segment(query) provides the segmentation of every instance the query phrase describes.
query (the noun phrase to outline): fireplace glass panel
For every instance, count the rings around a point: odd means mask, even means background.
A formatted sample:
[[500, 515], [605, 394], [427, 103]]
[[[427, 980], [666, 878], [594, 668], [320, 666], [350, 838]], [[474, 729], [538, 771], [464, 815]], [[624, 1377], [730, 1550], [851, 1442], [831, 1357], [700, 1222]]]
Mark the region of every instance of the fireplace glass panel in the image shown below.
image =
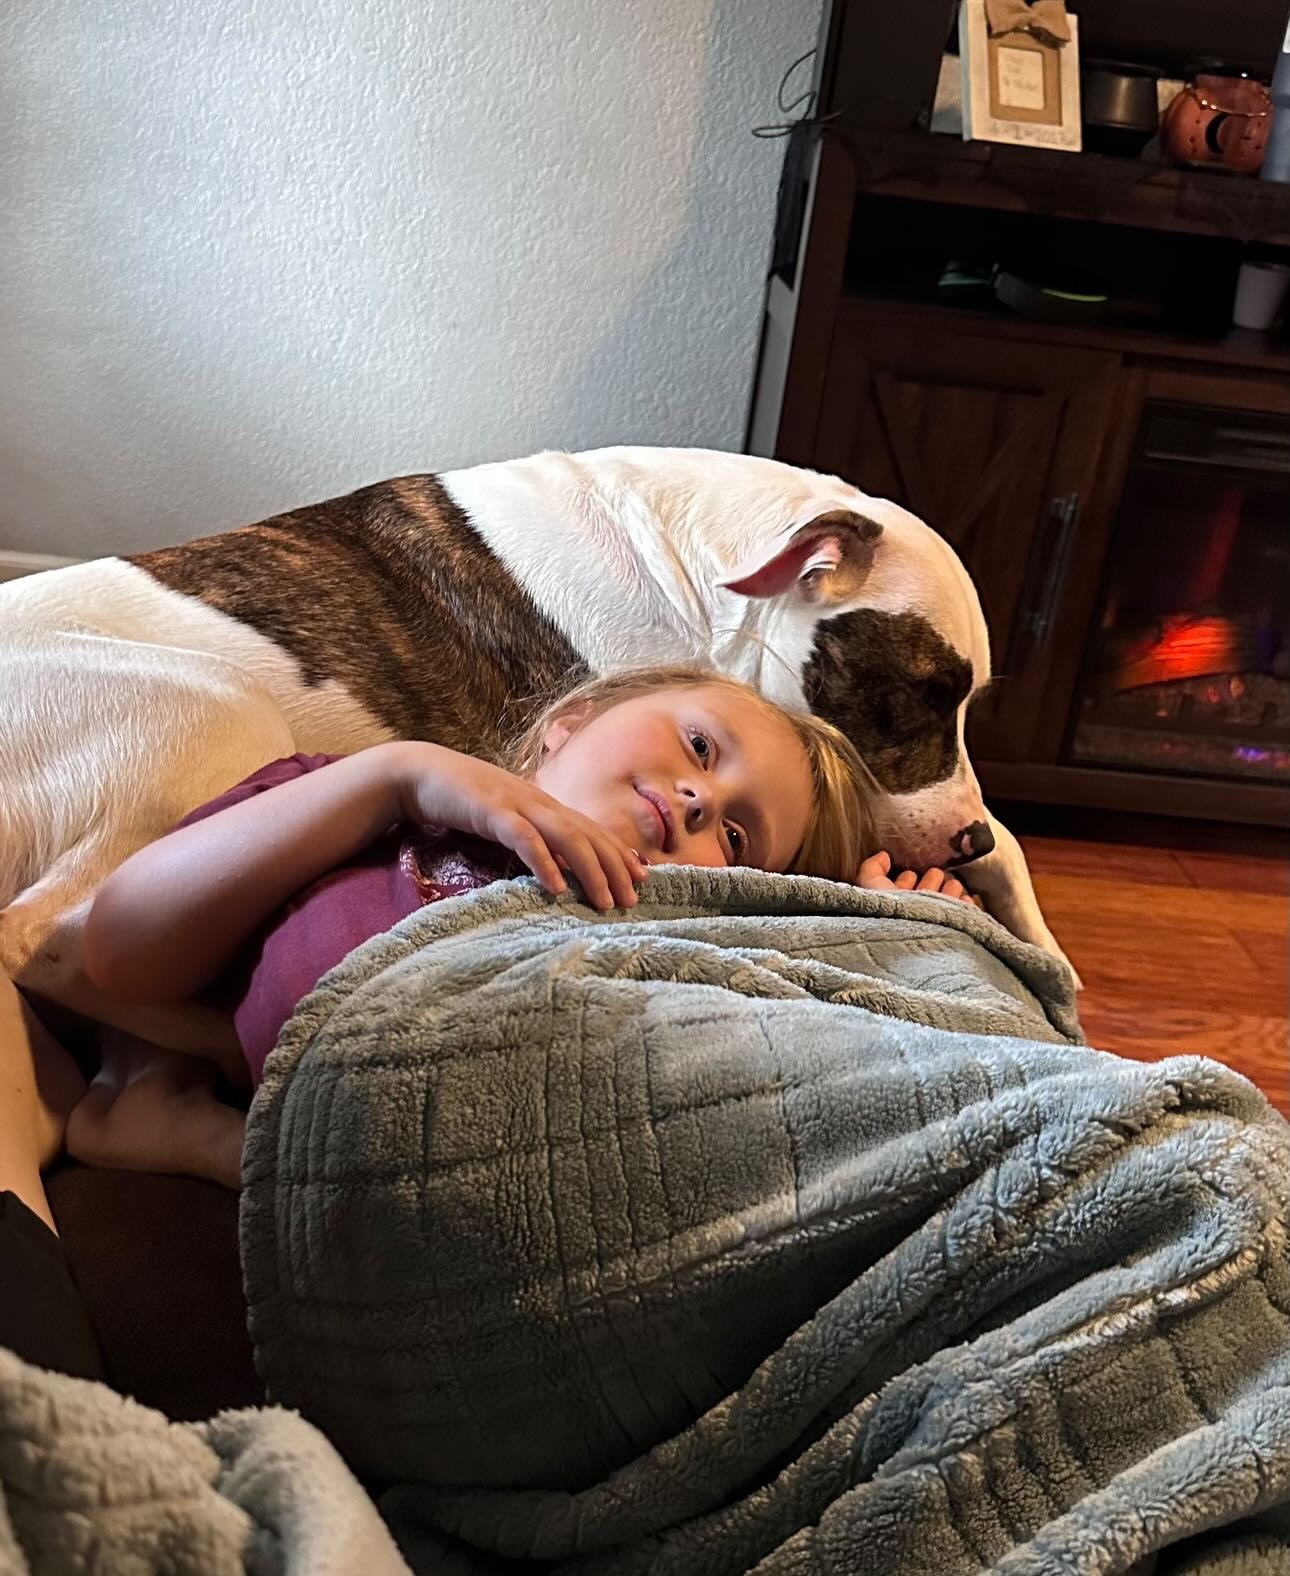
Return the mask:
[[1148, 405], [1117, 518], [1098, 626], [1091, 639], [1069, 755], [1076, 762], [1163, 772], [1290, 782], [1290, 423], [1276, 418], [1165, 404]]

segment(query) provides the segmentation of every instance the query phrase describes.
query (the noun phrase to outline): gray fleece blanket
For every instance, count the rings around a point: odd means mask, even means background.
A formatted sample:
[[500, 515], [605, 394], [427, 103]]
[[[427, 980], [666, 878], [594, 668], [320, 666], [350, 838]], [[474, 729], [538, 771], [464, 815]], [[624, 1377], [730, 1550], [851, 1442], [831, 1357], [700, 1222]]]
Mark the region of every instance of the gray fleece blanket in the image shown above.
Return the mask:
[[[747, 872], [653, 872], [637, 912], [605, 918], [516, 881], [423, 911], [352, 955], [303, 1003], [281, 1039], [253, 1108], [244, 1167], [243, 1263], [257, 1357], [273, 1396], [315, 1422], [371, 1488], [410, 1568], [418, 1572], [719, 1573], [808, 1576], [1185, 1571], [1266, 1576], [1290, 1570], [1290, 1129], [1243, 1079], [1196, 1058], [1140, 1066], [1082, 1048], [1064, 971], [965, 906]], [[243, 1416], [243, 1438], [281, 1413]], [[296, 1551], [280, 1534], [267, 1541], [281, 1562]], [[242, 1546], [265, 1551], [254, 1515]]]

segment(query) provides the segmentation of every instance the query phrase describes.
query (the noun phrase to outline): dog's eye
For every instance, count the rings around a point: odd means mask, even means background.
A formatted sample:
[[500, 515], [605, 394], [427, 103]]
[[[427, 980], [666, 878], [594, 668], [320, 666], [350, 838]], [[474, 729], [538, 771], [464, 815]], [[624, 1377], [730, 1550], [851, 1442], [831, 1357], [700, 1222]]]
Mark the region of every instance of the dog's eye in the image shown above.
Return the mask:
[[921, 688], [922, 699], [927, 706], [938, 715], [945, 716], [955, 709], [957, 702], [954, 686], [943, 679], [932, 679], [925, 682]]
[[891, 745], [903, 743], [927, 734], [933, 729], [922, 685], [892, 685], [885, 695], [874, 699], [870, 715], [870, 721], [880, 743]]

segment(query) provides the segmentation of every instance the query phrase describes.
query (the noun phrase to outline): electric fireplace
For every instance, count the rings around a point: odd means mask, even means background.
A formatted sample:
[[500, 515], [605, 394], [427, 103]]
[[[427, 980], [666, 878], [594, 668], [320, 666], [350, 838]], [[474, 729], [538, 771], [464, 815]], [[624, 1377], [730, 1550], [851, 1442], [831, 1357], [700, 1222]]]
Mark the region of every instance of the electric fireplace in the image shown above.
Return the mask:
[[1116, 521], [1097, 618], [1090, 637], [1067, 756], [1072, 763], [1290, 784], [1290, 426], [1283, 418], [1156, 402], [1147, 404]]

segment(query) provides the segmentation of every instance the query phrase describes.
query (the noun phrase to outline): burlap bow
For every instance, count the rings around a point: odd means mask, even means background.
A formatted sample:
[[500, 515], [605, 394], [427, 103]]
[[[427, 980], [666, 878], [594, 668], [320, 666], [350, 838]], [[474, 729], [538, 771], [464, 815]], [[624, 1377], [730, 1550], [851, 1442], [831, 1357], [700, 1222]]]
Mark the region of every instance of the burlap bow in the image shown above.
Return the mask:
[[1060, 47], [1070, 40], [1071, 35], [1065, 7], [1061, 0], [1036, 0], [1033, 5], [1024, 0], [985, 0], [985, 9], [990, 37], [996, 37], [1013, 32], [1027, 32], [1046, 46]]

